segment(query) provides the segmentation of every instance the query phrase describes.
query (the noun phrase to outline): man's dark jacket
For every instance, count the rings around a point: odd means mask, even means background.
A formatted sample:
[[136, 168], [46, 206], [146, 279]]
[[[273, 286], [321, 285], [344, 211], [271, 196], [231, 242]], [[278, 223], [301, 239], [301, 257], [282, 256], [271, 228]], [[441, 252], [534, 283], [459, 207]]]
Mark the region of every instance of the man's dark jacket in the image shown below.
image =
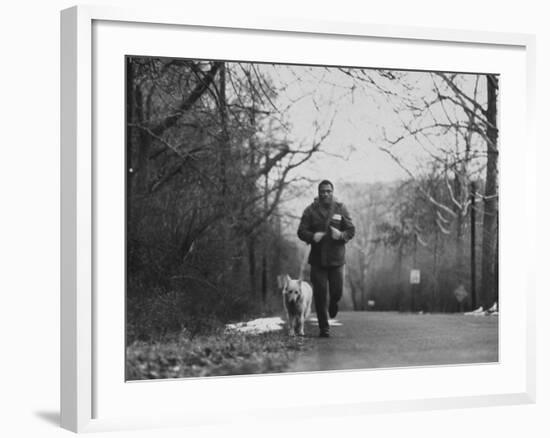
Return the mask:
[[[340, 202], [333, 200], [332, 206], [324, 208], [316, 197], [314, 202], [307, 207], [303, 212], [298, 230], [298, 237], [303, 241], [311, 245], [311, 248], [308, 261], [310, 265], [322, 267], [334, 267], [343, 265], [345, 262], [345, 244], [355, 235], [355, 229], [348, 211], [346, 207]], [[330, 221], [330, 225], [342, 231], [342, 240], [336, 240], [333, 239], [328, 225]], [[317, 232], [326, 232], [325, 236], [317, 244], [313, 239], [313, 235]]]

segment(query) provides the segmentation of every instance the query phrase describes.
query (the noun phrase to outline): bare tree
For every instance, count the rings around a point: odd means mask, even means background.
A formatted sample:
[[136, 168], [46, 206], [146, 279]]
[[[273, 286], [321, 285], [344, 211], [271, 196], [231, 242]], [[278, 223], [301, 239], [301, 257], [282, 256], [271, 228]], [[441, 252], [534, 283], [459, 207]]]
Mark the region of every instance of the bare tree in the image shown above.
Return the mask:
[[[401, 167], [411, 180], [416, 181], [418, 191], [436, 208], [438, 233], [449, 234], [454, 227], [455, 233], [456, 259], [455, 282], [459, 284], [464, 268], [464, 231], [467, 222], [465, 218], [472, 207], [469, 187], [472, 182], [482, 182], [478, 186], [485, 187], [483, 194], [476, 193], [483, 201], [482, 280], [482, 302], [485, 307], [491, 305], [495, 295], [494, 279], [497, 206], [497, 146], [496, 107], [498, 87], [498, 77], [490, 75], [471, 75], [444, 73], [431, 73], [431, 85], [426, 82], [427, 75], [413, 72], [393, 72], [381, 70], [364, 71], [345, 71], [360, 83], [376, 91], [393, 110], [399, 130], [393, 129], [391, 136], [386, 128], [381, 126], [383, 146], [379, 147]], [[437, 169], [438, 177], [448, 193], [436, 195], [436, 188], [422, 184], [431, 169]], [[405, 153], [413, 144], [423, 153], [418, 162], [411, 161]], [[479, 82], [486, 82], [487, 88], [484, 94]], [[433, 245], [441, 243], [438, 238]]]
[[[127, 67], [128, 194], [127, 198], [129, 267], [132, 279], [141, 289], [182, 290], [183, 295], [198, 294], [205, 286], [209, 293], [222, 297], [244, 291], [256, 294], [259, 286], [264, 300], [267, 296], [269, 276], [268, 249], [277, 226], [273, 219], [286, 189], [301, 179], [294, 171], [319, 151], [330, 132], [331, 126], [317, 126], [308, 141], [299, 142], [289, 137], [284, 113], [278, 107], [278, 96], [284, 84], [276, 85], [270, 76], [275, 67], [244, 63], [129, 57]], [[260, 269], [256, 260], [262, 260]]]

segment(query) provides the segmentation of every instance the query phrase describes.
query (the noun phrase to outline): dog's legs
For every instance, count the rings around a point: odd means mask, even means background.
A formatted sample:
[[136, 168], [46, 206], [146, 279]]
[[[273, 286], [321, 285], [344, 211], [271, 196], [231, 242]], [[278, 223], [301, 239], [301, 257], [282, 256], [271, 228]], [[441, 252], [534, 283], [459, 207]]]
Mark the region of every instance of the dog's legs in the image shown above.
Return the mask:
[[295, 331], [297, 335], [302, 336], [303, 336], [302, 316], [303, 315], [298, 315], [297, 317], [296, 315], [295, 326]]
[[288, 315], [289, 336], [294, 336], [295, 334], [295, 328], [296, 320], [294, 315], [292, 316]]
[[304, 316], [305, 315], [301, 314], [298, 321], [298, 333], [300, 336], [304, 336], [305, 335], [304, 330]]

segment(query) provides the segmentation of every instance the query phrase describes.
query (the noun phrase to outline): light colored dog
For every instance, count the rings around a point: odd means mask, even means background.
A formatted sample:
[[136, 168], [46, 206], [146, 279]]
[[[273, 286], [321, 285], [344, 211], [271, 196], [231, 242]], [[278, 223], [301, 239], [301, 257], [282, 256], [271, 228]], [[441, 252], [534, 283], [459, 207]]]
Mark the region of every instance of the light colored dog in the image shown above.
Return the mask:
[[304, 324], [310, 313], [313, 295], [311, 286], [306, 282], [301, 280], [293, 280], [286, 274], [282, 279], [282, 287], [283, 303], [287, 314], [288, 320], [289, 336], [297, 335], [304, 336]]

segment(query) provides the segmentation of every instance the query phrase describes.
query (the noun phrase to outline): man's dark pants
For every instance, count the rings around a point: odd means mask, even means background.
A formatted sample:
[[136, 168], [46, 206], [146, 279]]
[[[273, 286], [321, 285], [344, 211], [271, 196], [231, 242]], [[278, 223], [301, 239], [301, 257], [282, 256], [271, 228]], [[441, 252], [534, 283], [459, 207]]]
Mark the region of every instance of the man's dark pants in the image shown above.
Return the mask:
[[312, 283], [316, 310], [320, 332], [328, 332], [329, 328], [328, 317], [328, 312], [327, 295], [330, 295], [330, 300], [335, 302], [339, 301], [342, 296], [343, 286], [343, 272], [344, 266], [328, 267], [326, 268], [312, 265], [310, 278]]

